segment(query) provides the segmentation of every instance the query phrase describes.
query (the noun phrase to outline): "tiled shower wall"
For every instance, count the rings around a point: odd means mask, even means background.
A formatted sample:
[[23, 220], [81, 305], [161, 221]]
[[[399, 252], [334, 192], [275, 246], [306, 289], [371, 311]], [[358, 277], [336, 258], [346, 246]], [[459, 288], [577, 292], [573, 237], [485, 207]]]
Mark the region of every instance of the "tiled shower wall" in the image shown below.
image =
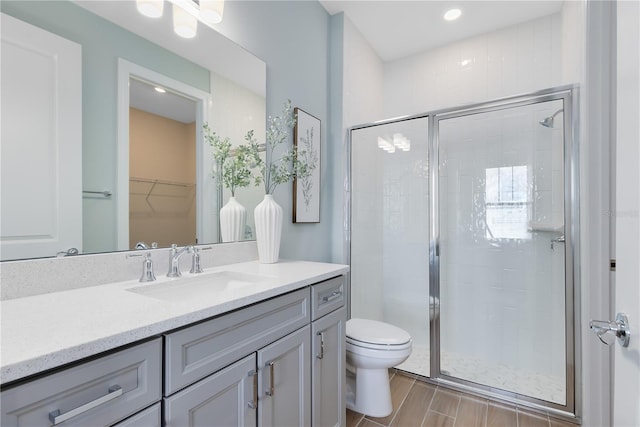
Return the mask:
[[579, 11], [567, 5], [561, 13], [551, 15], [457, 42], [403, 59], [384, 64], [384, 81], [383, 92], [385, 117], [394, 117], [478, 102], [526, 93], [559, 85], [577, 82], [575, 56], [567, 53], [579, 51], [578, 38], [575, 34], [578, 28], [572, 23], [577, 20]]

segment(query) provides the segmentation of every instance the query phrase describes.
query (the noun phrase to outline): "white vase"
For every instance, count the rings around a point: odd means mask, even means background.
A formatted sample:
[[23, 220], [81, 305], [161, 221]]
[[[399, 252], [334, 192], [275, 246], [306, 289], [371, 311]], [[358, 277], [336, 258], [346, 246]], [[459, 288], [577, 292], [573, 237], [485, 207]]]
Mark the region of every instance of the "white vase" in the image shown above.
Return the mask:
[[246, 222], [246, 209], [232, 196], [226, 204], [221, 209], [219, 214], [220, 216], [221, 236], [223, 242], [233, 242], [243, 240]]
[[267, 194], [261, 203], [256, 206], [254, 213], [256, 236], [257, 246], [259, 258], [259, 262], [267, 264], [278, 262], [281, 237], [282, 231], [283, 211], [280, 205], [274, 200], [272, 195]]

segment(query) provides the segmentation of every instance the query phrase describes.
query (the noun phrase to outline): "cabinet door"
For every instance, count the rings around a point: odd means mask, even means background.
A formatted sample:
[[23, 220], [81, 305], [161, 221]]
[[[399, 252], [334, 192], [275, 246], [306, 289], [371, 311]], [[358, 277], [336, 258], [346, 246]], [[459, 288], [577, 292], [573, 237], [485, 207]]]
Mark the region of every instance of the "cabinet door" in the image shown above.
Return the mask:
[[310, 401], [311, 391], [309, 359], [310, 361], [310, 326], [308, 325], [258, 351], [258, 366], [260, 370], [259, 381], [260, 401], [258, 411], [258, 417], [261, 427], [304, 426], [309, 426], [311, 421]]
[[313, 427], [343, 426], [346, 422], [345, 395], [345, 339], [346, 307], [327, 315], [312, 323], [312, 415]]
[[256, 426], [257, 387], [256, 358], [255, 353], [241, 360], [170, 397], [165, 399], [165, 427], [186, 427], [198, 426], [203, 427]]

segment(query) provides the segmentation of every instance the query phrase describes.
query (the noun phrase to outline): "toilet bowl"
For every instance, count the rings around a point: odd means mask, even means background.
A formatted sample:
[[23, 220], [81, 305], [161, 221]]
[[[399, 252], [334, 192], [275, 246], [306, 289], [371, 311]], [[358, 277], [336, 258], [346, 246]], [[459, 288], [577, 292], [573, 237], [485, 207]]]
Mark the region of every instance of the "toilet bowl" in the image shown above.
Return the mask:
[[385, 417], [393, 411], [390, 390], [388, 369], [405, 361], [411, 353], [412, 340], [410, 335], [401, 328], [379, 321], [354, 318], [347, 321], [346, 328], [347, 390], [347, 408], [366, 415], [377, 417]]

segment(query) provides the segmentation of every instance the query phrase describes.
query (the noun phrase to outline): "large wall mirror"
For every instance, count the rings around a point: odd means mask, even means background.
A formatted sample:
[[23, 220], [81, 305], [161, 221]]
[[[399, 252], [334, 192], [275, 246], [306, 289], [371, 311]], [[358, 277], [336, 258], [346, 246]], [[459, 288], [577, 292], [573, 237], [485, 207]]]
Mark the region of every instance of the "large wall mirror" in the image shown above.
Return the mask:
[[[216, 243], [220, 241], [218, 211], [230, 196], [213, 178], [211, 149], [202, 138], [202, 124], [207, 123], [217, 133], [237, 145], [243, 142], [246, 132], [253, 129], [259, 138], [265, 134], [265, 104], [266, 66], [264, 62], [207, 26], [199, 22], [196, 38], [182, 39], [172, 29], [170, 8], [166, 6], [163, 18], [151, 19], [137, 13], [135, 1], [55, 1], [2, 1], [2, 100], [3, 124], [10, 114], [25, 131], [2, 132], [2, 260], [38, 258], [64, 255], [69, 248], [77, 248], [80, 254], [134, 249], [137, 242], [157, 242], [159, 246]], [[15, 45], [4, 23], [14, 19], [78, 46], [80, 64], [74, 79], [72, 71], [63, 73], [73, 81], [81, 79], [78, 114], [70, 132], [78, 134], [80, 148], [74, 149], [70, 156], [77, 159], [77, 167], [63, 161], [53, 167], [47, 164], [47, 159], [56, 157], [61, 136], [55, 135], [47, 152], [35, 145], [14, 157], [9, 142], [15, 134], [22, 135], [15, 144], [29, 148], [33, 141], [45, 139], [44, 129], [55, 129], [56, 125], [29, 126], [33, 108], [20, 106], [54, 104], [58, 112], [72, 96], [63, 96], [55, 89], [60, 100], [53, 102], [37, 86], [37, 73], [21, 84], [32, 89], [7, 91], [19, 73], [5, 72], [5, 47]], [[246, 239], [254, 239], [252, 211], [263, 196], [257, 188], [243, 188], [235, 195], [248, 211]], [[70, 213], [56, 211], [54, 197], [64, 190], [70, 193], [78, 208]], [[71, 240], [64, 240], [62, 222], [76, 229]], [[65, 175], [70, 184], [60, 184], [58, 177]], [[28, 170], [39, 160], [44, 166]], [[9, 176], [10, 171], [23, 171], [17, 175]], [[4, 167], [12, 161], [17, 167]], [[40, 135], [29, 131], [40, 128]], [[30, 97], [21, 100], [23, 91]], [[165, 90], [161, 95], [155, 87]], [[11, 91], [13, 98], [4, 97]], [[47, 67], [29, 67], [34, 70]]]

